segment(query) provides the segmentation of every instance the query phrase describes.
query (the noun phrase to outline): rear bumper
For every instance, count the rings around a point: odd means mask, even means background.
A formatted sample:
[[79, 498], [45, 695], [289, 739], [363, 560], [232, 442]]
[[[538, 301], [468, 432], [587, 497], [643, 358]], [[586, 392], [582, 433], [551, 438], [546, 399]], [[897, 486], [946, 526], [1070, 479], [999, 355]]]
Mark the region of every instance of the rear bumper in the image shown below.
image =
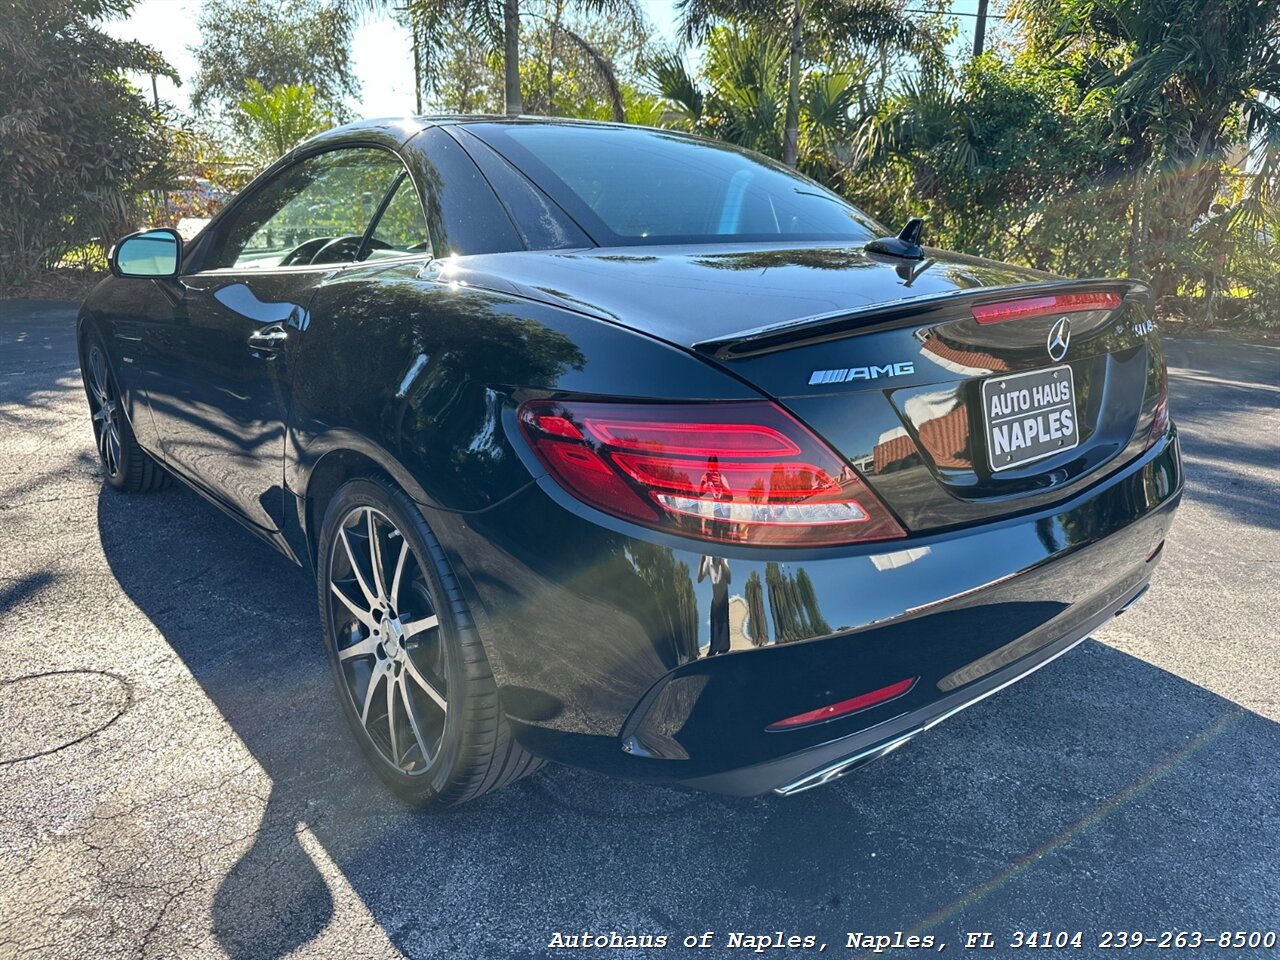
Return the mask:
[[[762, 556], [756, 550], [725, 548], [728, 588], [713, 585], [705, 559], [682, 541], [622, 530], [536, 486], [483, 515], [428, 515], [456, 562], [516, 734], [527, 748], [550, 759], [625, 776], [733, 794], [790, 793], [825, 782], [883, 753], [1061, 655], [1140, 595], [1150, 579], [1181, 491], [1183, 475], [1173, 430], [1140, 458], [1065, 504], [1038, 513], [895, 544]], [[772, 723], [914, 677], [910, 691], [895, 699], [837, 719], [779, 731], [767, 729]]]
[[925, 706], [878, 723], [862, 731], [799, 755], [709, 778], [693, 785], [714, 791], [752, 795], [772, 790], [781, 795], [791, 795], [825, 784], [891, 752], [932, 727], [1024, 678], [1081, 643], [1095, 629], [1130, 606], [1147, 590], [1148, 584], [1144, 582], [1084, 623], [1002, 668], [995, 669], [957, 691], [933, 701]]

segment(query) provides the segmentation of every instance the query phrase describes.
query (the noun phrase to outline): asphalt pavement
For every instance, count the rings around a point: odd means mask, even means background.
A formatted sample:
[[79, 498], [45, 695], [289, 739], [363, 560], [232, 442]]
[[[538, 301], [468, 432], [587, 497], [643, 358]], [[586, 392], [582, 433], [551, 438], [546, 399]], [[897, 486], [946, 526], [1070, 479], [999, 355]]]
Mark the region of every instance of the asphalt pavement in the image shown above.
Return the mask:
[[[391, 957], [754, 956], [751, 946], [729, 948], [730, 934], [814, 936], [813, 950], [762, 948], [766, 956], [871, 955], [847, 946], [850, 933], [931, 937], [948, 955], [1027, 956], [1010, 946], [1019, 932], [1083, 934], [1082, 946], [1033, 956], [1111, 956], [1099, 946], [1107, 932], [1280, 931], [1280, 660], [1275, 629], [1280, 568], [1280, 348], [1216, 339], [1168, 341], [1173, 409], [1184, 443], [1188, 488], [1158, 576], [1144, 601], [1064, 658], [845, 780], [797, 797], [741, 800], [635, 785], [557, 766], [444, 817], [405, 809], [369, 776], [338, 715], [319, 639], [314, 591], [304, 574], [184, 489], [130, 498], [103, 487], [75, 358], [72, 304], [0, 301], [0, 958]], [[551, 949], [555, 936], [666, 936], [667, 949]], [[1127, 956], [1280, 956], [1280, 949], [1202, 947], [1197, 950], [1126, 949]], [[990, 933], [994, 950], [965, 951], [966, 935]], [[707, 949], [685, 949], [683, 939], [712, 931]]]

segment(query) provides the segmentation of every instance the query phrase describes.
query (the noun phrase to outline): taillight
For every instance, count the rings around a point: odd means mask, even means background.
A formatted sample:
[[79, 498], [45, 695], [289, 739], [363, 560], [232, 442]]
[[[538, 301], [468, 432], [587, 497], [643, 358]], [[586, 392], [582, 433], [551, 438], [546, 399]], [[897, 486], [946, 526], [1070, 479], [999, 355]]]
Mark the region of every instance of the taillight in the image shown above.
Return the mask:
[[521, 405], [518, 419], [531, 446], [557, 483], [576, 498], [607, 513], [651, 527], [705, 540], [763, 545], [828, 545], [905, 537], [905, 531], [850, 466], [794, 418], [768, 401], [694, 404], [642, 404], [536, 400]]
[[1071, 293], [1034, 297], [974, 305], [971, 314], [979, 324], [992, 324], [1053, 314], [1117, 309], [1122, 303], [1122, 295], [1112, 292], [1088, 292], [1084, 293]]
[[1167, 367], [1161, 361], [1157, 401], [1151, 426], [1144, 449], [1148, 449], [1162, 438], [1168, 428], [1169, 418], [1169, 400]]

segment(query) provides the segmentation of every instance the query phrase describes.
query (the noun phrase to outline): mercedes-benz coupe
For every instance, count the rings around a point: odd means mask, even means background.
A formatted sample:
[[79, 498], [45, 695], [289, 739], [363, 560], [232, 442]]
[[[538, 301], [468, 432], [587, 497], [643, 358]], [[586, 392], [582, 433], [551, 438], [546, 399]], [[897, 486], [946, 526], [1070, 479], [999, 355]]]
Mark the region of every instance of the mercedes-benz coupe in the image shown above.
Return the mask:
[[153, 490], [174, 476], [316, 576], [321, 631], [342, 712], [376, 772], [402, 796], [437, 808], [464, 802], [553, 760], [635, 778], [737, 794], [794, 793], [838, 777], [1057, 658], [1146, 591], [1182, 488], [1182, 473], [1148, 287], [1129, 280], [1071, 280], [923, 246], [918, 220], [895, 236], [835, 194], [786, 168], [728, 145], [652, 128], [528, 119], [417, 119], [358, 122], [304, 142], [250, 184], [189, 243], [161, 228], [120, 240], [77, 322], [85, 385], [106, 483], [125, 492]]

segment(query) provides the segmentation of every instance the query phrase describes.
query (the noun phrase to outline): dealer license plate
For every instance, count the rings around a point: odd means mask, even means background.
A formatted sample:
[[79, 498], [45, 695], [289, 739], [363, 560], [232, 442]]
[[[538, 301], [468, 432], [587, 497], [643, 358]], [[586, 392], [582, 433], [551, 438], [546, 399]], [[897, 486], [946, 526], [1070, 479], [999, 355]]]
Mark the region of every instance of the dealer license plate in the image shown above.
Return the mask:
[[1073, 374], [1069, 364], [989, 379], [982, 383], [983, 414], [989, 463], [993, 473], [1010, 469], [1077, 447], [1079, 440]]

